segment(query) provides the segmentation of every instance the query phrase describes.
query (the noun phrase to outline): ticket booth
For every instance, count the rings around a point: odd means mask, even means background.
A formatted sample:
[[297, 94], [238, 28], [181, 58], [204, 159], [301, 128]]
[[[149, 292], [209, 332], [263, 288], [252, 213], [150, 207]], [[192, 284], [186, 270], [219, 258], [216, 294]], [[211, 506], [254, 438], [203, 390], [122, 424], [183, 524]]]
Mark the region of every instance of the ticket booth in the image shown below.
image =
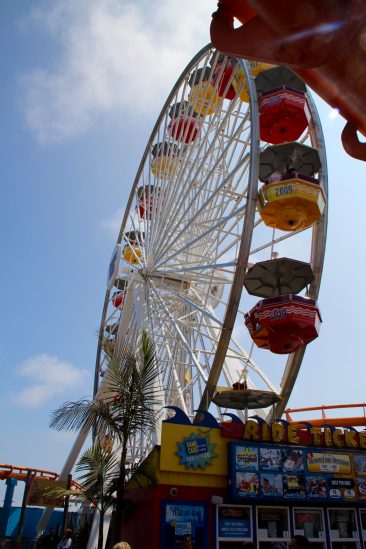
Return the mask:
[[360, 549], [360, 541], [359, 532], [356, 519], [356, 509], [342, 508], [327, 508], [328, 515], [330, 538], [332, 549]]
[[361, 532], [362, 530], [363, 545], [364, 549], [366, 549], [366, 509], [360, 509], [359, 512], [360, 516]]
[[252, 510], [250, 506], [230, 505], [226, 504], [217, 506], [216, 511], [216, 542], [215, 549], [235, 549], [241, 546], [244, 541], [253, 541], [253, 533]]
[[134, 502], [127, 521], [123, 526], [123, 534], [134, 549], [146, 549], [146, 539], [149, 539], [149, 549], [238, 549], [250, 541], [258, 549], [288, 549], [288, 545], [294, 535], [303, 535], [311, 542], [311, 549], [366, 549], [366, 431], [359, 431], [325, 427], [313, 429], [305, 424], [289, 425], [279, 421], [268, 424], [253, 420], [219, 423], [207, 413], [202, 423], [195, 424], [177, 407], [176, 417], [163, 421], [161, 445], [154, 450], [157, 485], [128, 490], [128, 498]]
[[290, 534], [289, 511], [288, 507], [277, 507], [257, 506], [257, 531], [258, 545], [259, 549], [287, 549], [287, 545], [290, 539]]
[[294, 535], [303, 535], [307, 537], [311, 543], [314, 549], [324, 549], [326, 538], [324, 519], [324, 509], [303, 507], [293, 507], [293, 513]]

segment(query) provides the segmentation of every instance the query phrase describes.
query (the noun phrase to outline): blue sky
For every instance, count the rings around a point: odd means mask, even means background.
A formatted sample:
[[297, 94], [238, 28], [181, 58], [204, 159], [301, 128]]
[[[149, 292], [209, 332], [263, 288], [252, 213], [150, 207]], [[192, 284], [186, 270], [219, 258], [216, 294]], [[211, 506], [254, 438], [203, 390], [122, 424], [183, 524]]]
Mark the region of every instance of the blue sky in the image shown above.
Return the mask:
[[[53, 432], [48, 427], [50, 412], [62, 403], [91, 393], [93, 378], [98, 329], [104, 296], [107, 269], [125, 203], [148, 136], [171, 87], [192, 56], [209, 41], [209, 22], [216, 2], [186, 0], [184, 14], [179, 0], [135, 3], [121, 0], [81, 0], [74, 2], [22, 1], [2, 0], [0, 7], [1, 124], [0, 139], [2, 282], [1, 286], [2, 324], [0, 344], [1, 384], [0, 402], [1, 426], [0, 462], [59, 471], [72, 444], [72, 435]], [[330, 203], [326, 260], [319, 302], [323, 317], [321, 337], [309, 346], [290, 404], [296, 406], [364, 401], [364, 364], [366, 352], [363, 318], [366, 262], [364, 248], [366, 217], [364, 213], [365, 165], [346, 156], [339, 141], [344, 120], [333, 116], [329, 105], [317, 100], [325, 135], [329, 166]]]

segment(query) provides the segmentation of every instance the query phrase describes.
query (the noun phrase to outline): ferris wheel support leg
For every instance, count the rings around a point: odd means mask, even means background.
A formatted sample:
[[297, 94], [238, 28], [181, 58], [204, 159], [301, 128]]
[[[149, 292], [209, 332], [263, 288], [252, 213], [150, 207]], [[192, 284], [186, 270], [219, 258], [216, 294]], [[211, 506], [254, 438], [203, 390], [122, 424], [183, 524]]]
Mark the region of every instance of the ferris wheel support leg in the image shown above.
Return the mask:
[[[150, 326], [148, 318], [147, 303], [145, 291], [145, 284], [141, 278], [141, 282], [136, 282], [134, 286], [134, 308], [136, 323], [139, 329], [139, 337], [140, 339], [142, 330], [145, 330], [148, 334], [150, 331]], [[164, 392], [163, 392], [161, 376], [159, 375], [156, 381], [155, 380], [157, 391], [157, 400], [160, 402], [154, 406], [157, 414], [159, 416], [162, 408], [165, 406]], [[160, 444], [161, 438], [161, 425], [158, 421], [157, 424], [152, 434], [152, 441], [154, 446]]]
[[[99, 526], [100, 518], [100, 514], [98, 510], [95, 510], [92, 524], [90, 532], [86, 549], [96, 549], [98, 545]], [[111, 519], [111, 511], [109, 510], [104, 514], [103, 529], [103, 547], [105, 547], [106, 542], [110, 523]]]

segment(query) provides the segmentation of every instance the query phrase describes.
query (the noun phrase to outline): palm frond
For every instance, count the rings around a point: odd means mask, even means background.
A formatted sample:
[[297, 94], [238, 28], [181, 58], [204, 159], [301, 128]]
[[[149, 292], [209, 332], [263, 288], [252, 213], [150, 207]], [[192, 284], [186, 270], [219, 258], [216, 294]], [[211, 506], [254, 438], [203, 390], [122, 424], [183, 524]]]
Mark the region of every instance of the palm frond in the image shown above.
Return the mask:
[[157, 484], [156, 469], [156, 461], [154, 453], [150, 453], [145, 460], [138, 464], [137, 464], [130, 468], [129, 472], [131, 476], [128, 481], [128, 486], [132, 488], [135, 483], [140, 489], [144, 484], [148, 484], [154, 486]]
[[84, 426], [90, 416], [92, 401], [86, 398], [83, 398], [75, 402], [65, 402], [56, 410], [51, 413], [50, 427], [56, 430], [77, 430]]
[[[78, 480], [83, 486], [82, 497], [95, 504], [102, 513], [109, 507], [115, 505], [116, 499], [112, 494], [117, 491], [119, 501], [123, 500], [123, 493], [126, 481], [132, 475], [131, 481], [141, 486], [145, 481], [155, 483], [155, 467], [147, 461], [137, 466], [129, 467], [126, 462], [126, 450], [129, 439], [137, 432], [148, 433], [155, 427], [157, 415], [161, 405], [162, 388], [159, 384], [160, 372], [156, 359], [154, 346], [147, 333], [143, 331], [140, 335], [134, 350], [125, 342], [112, 354], [107, 355], [107, 367], [102, 390], [94, 400], [83, 398], [75, 402], [66, 402], [51, 414], [50, 426], [57, 430], [78, 430], [82, 428], [94, 430], [96, 443], [82, 454], [75, 471], [79, 474]], [[114, 454], [104, 449], [98, 441], [106, 437], [117, 440], [122, 449], [120, 464]]]
[[78, 480], [82, 485], [84, 498], [94, 502], [98, 508], [105, 510], [115, 504], [115, 498], [111, 498], [111, 489], [115, 481], [119, 474], [119, 460], [117, 456], [105, 450], [98, 444], [96, 444], [86, 450], [80, 459], [76, 467], [76, 473], [83, 473], [77, 476]]

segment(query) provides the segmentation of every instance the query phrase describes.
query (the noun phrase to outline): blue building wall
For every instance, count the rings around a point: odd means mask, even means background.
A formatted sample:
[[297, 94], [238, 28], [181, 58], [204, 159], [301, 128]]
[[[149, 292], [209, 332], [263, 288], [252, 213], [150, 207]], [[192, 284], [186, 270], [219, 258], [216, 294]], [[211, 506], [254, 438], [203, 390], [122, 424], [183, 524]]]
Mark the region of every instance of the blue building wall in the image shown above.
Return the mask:
[[[3, 537], [16, 537], [21, 508], [19, 507], [13, 507], [9, 509], [0, 508], [0, 524], [4, 524], [6, 520], [6, 515], [8, 515], [6, 531], [1, 533]], [[27, 508], [25, 515], [23, 534], [24, 537], [32, 538], [36, 537], [36, 527], [43, 511], [43, 508]], [[52, 513], [51, 518], [48, 524], [47, 528], [54, 527], [57, 529], [62, 526], [63, 510], [57, 510]]]

